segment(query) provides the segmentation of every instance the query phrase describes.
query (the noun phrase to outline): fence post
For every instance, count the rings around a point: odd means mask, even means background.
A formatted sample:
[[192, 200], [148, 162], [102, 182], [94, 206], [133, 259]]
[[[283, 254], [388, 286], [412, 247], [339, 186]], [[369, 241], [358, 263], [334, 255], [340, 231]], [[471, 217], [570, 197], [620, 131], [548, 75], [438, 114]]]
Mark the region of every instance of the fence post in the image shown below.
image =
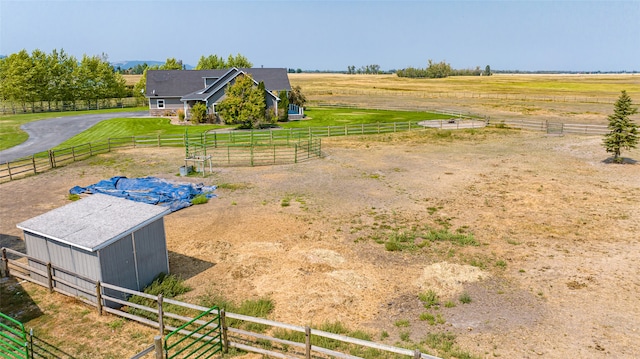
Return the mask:
[[97, 281], [96, 284], [96, 297], [97, 303], [98, 315], [102, 316], [102, 300], [101, 289], [101, 285], [100, 281]]
[[298, 144], [296, 142], [294, 145], [294, 163], [295, 163], [299, 162], [297, 160]]
[[7, 277], [11, 274], [9, 272], [9, 268], [8, 259], [6, 253], [6, 249], [4, 248], [2, 248], [2, 262], [4, 263], [3, 267], [3, 277]]
[[228, 353], [228, 345], [227, 328], [228, 330], [226, 323], [226, 313], [224, 309], [223, 308], [220, 312], [220, 316], [222, 333], [223, 347], [223, 351], [224, 353]]
[[306, 359], [310, 359], [311, 357], [311, 330], [309, 326], [305, 327], [305, 357]]
[[55, 161], [54, 154], [52, 150], [49, 150], [48, 152], [49, 158], [50, 168], [55, 168]]
[[75, 146], [74, 146], [70, 149], [72, 149], [72, 157], [74, 162], [76, 161], [75, 152]]
[[50, 262], [48, 262], [46, 266], [47, 266], [48, 287], [50, 293], [53, 292], [53, 279], [52, 270], [52, 266]]
[[162, 342], [162, 336], [159, 335], [154, 337], [155, 357], [157, 359], [164, 359], [163, 345]]
[[157, 146], [160, 147], [161, 147], [161, 138], [159, 133], [157, 136]]
[[135, 136], [132, 136], [132, 145], [134, 149], [136, 147]]
[[108, 138], [108, 152], [111, 152], [111, 147], [110, 138]]
[[32, 162], [34, 174], [37, 174], [37, 169], [35, 159], [35, 155], [36, 154], [32, 155]]
[[158, 306], [158, 318], [159, 330], [160, 336], [164, 335], [164, 331], [163, 310], [163, 296], [162, 294], [158, 294], [157, 300]]
[[93, 156], [91, 143], [87, 144], [89, 145], [90, 156]]
[[8, 160], [6, 163], [7, 167], [10, 180], [14, 179], [12, 177], [12, 175], [10, 166], [10, 162]]

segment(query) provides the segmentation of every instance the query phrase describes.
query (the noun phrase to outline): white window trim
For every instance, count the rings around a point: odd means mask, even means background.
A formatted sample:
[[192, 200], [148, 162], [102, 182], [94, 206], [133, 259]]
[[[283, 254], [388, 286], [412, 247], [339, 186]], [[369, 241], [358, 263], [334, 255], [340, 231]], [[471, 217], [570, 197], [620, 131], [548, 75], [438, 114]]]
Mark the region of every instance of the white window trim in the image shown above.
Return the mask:
[[157, 108], [158, 109], [165, 109], [165, 100], [163, 99], [158, 99], [156, 100]]

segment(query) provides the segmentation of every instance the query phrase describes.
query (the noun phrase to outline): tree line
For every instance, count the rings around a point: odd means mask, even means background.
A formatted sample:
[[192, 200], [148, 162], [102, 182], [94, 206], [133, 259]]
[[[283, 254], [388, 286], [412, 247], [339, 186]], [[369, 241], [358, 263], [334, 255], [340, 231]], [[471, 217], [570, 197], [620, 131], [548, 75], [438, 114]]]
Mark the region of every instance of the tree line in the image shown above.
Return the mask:
[[80, 61], [62, 50], [53, 50], [48, 54], [38, 49], [34, 50], [30, 54], [24, 49], [19, 52], [0, 59], [0, 100], [7, 102], [22, 104], [25, 109], [27, 103], [34, 104], [40, 102], [48, 102], [49, 110], [54, 105], [84, 101], [89, 105], [103, 99], [120, 98], [129, 96], [124, 78], [120, 74], [115, 72], [109, 62], [106, 54], [92, 56], [84, 55]]
[[475, 69], [453, 69], [450, 64], [443, 61], [436, 63], [429, 58], [427, 68], [416, 68], [410, 67], [396, 71], [397, 77], [418, 78], [445, 78], [451, 76], [490, 76], [492, 73], [489, 65], [486, 66], [483, 72], [478, 65]]

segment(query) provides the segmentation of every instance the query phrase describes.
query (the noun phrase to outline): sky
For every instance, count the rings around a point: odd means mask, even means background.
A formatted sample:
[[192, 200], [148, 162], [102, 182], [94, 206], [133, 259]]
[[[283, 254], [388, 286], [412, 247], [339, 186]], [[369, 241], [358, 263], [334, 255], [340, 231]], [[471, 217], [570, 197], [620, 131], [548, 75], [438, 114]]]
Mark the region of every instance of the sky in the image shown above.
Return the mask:
[[640, 1], [553, 1], [547, 0], [503, 1], [301, 1], [213, 1], [138, 0], [122, 1], [91, 0], [75, 1], [65, 0], [31, 1], [0, 0], [0, 55], [8, 55], [24, 49], [30, 53], [37, 48], [47, 53], [60, 49], [80, 59], [84, 55], [107, 54], [111, 62], [130, 60], [161, 61], [173, 57], [195, 67], [201, 56], [241, 54], [256, 66], [317, 70], [346, 71], [348, 66], [379, 65], [382, 71], [409, 67], [425, 68], [429, 59], [448, 62], [453, 68], [462, 69], [489, 66], [495, 70], [547, 71], [640, 71]]

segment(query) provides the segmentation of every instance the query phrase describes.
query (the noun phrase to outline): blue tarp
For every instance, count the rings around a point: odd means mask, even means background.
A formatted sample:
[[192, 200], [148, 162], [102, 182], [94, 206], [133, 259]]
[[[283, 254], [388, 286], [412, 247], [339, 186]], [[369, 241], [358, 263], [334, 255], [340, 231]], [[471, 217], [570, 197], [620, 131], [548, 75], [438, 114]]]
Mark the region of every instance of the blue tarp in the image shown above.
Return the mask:
[[72, 194], [76, 194], [89, 193], [89, 194], [100, 193], [128, 199], [139, 202], [169, 207], [173, 212], [192, 205], [191, 200], [197, 195], [204, 194], [208, 199], [216, 196], [212, 193], [216, 188], [216, 186], [204, 186], [203, 184], [181, 183], [176, 183], [153, 177], [135, 178], [130, 178], [117, 176], [86, 187], [75, 186], [68, 191]]

